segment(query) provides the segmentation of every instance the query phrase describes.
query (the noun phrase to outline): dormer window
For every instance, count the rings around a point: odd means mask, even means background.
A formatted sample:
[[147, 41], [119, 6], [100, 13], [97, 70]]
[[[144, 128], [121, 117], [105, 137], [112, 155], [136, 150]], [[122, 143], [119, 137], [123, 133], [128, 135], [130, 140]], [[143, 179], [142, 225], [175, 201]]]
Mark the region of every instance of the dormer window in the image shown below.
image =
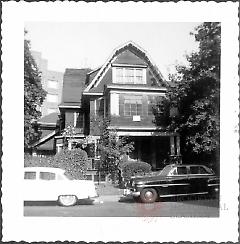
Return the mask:
[[126, 84], [146, 84], [146, 68], [125, 67], [113, 67], [113, 83]]

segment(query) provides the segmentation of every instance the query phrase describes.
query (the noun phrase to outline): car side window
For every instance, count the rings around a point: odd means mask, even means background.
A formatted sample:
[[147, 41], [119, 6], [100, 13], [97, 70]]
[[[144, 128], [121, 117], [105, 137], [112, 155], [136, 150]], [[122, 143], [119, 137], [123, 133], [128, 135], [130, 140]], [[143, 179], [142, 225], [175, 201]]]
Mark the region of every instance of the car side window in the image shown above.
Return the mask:
[[187, 168], [185, 167], [177, 167], [177, 171], [178, 175], [182, 175], [187, 174]]
[[36, 178], [36, 172], [32, 171], [34, 172], [27, 171], [29, 172], [24, 172], [24, 179], [31, 180], [35, 180]]
[[55, 173], [47, 172], [40, 172], [40, 179], [43, 180], [55, 180]]
[[200, 166], [199, 169], [199, 174], [208, 174], [208, 173], [205, 168]]
[[208, 174], [208, 173], [203, 167], [199, 166], [191, 166], [190, 169], [190, 173], [193, 174]]

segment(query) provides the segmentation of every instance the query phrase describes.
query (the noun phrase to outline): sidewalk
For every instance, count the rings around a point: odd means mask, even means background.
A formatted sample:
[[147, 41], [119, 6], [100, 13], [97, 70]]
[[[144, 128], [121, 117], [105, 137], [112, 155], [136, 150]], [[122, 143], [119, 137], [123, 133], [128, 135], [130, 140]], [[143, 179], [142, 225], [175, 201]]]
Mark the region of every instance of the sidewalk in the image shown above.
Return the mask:
[[105, 202], [118, 202], [123, 194], [123, 189], [118, 188], [118, 186], [107, 183], [100, 183], [99, 185], [97, 184], [95, 185], [97, 190], [98, 195], [99, 193], [99, 198], [96, 202], [102, 203]]

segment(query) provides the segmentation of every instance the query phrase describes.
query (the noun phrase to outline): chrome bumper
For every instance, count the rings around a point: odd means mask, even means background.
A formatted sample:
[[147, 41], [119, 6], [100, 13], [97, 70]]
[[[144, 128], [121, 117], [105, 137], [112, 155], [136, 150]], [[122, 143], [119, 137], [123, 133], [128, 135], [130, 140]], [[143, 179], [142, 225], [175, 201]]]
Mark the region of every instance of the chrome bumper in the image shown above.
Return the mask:
[[140, 196], [140, 192], [135, 191], [132, 189], [124, 189], [123, 191], [123, 195], [126, 196], [132, 196], [136, 197]]

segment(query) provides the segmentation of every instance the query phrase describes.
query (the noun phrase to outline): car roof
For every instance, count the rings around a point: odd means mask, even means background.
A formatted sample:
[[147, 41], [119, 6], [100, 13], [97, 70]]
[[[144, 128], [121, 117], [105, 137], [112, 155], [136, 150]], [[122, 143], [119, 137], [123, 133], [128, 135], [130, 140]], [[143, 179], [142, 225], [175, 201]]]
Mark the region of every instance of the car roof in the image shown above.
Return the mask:
[[207, 166], [199, 164], [169, 164], [173, 167], [178, 166], [200, 166], [207, 167]]
[[35, 171], [39, 171], [43, 170], [51, 172], [65, 172], [65, 170], [60, 168], [48, 167], [24, 167], [24, 171], [28, 171], [31, 170]]

